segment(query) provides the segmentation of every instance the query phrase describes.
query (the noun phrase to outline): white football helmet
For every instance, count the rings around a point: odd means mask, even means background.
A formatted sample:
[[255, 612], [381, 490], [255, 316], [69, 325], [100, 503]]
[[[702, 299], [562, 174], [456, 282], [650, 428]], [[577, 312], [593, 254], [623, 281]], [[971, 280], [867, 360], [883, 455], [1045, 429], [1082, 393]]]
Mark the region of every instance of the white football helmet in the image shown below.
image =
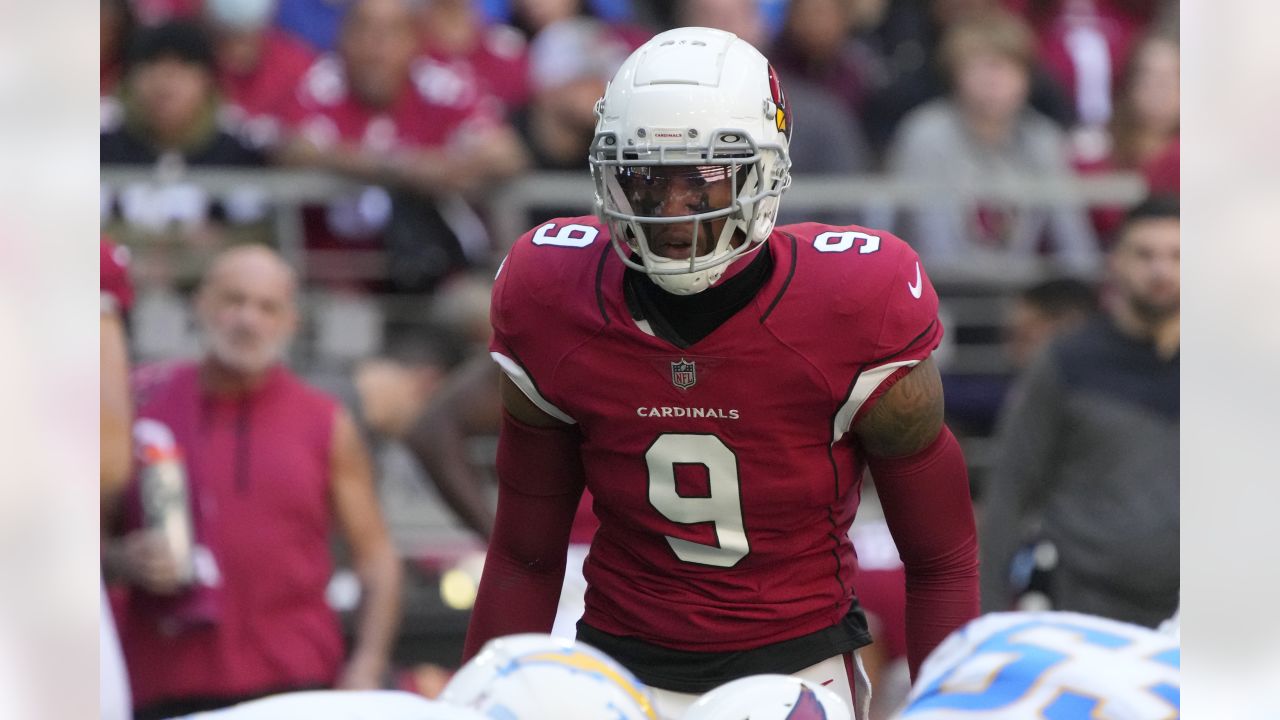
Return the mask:
[[933, 650], [922, 665], [905, 708], [895, 718], [914, 720], [1022, 720], [1026, 718], [1104, 718], [1108, 720], [1144, 720], [1180, 717], [1180, 647], [1177, 639], [1145, 627], [1073, 612], [1045, 611], [987, 613], [953, 632]]
[[769, 674], [741, 678], [722, 685], [706, 693], [689, 708], [681, 720], [853, 720], [852, 711], [838, 695], [817, 683], [793, 676]]
[[[597, 216], [609, 226], [616, 250], [628, 266], [647, 273], [665, 291], [684, 295], [703, 291], [720, 280], [729, 263], [759, 248], [772, 232], [781, 195], [791, 184], [789, 148], [793, 117], [775, 72], [761, 52], [729, 32], [688, 26], [660, 33], [635, 51], [622, 65], [597, 106], [598, 123], [590, 154]], [[671, 173], [684, 173], [684, 179], [701, 184], [718, 181], [732, 183], [726, 207], [682, 203], [690, 213], [676, 216], [655, 211], [658, 203], [638, 198], [647, 188], [660, 194]], [[644, 226], [691, 223], [694, 237], [687, 259], [666, 257], [652, 248]], [[728, 219], [705, 253], [697, 253], [699, 232], [717, 218]], [[733, 248], [733, 238], [740, 231], [745, 240]]]
[[477, 655], [462, 667], [446, 686], [440, 697], [443, 702], [476, 709], [492, 717], [508, 720], [658, 720], [649, 689], [618, 663], [603, 653], [583, 643], [542, 634], [518, 634], [495, 639], [486, 644]]

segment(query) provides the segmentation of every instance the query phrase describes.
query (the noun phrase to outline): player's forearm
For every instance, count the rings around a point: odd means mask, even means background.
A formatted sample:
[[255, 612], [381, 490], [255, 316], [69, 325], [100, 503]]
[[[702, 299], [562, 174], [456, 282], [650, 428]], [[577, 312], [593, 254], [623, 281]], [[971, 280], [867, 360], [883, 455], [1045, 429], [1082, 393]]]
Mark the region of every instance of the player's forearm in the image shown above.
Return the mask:
[[355, 570], [361, 582], [362, 592], [353, 657], [363, 657], [375, 660], [383, 665], [388, 661], [400, 623], [403, 574], [398, 555], [389, 540], [366, 552], [365, 557], [357, 559]]
[[979, 614], [979, 586], [976, 530], [963, 454], [955, 438], [945, 426], [933, 444], [906, 458], [869, 458], [869, 464], [887, 520], [905, 568], [907, 579], [907, 628], [908, 658], [913, 678], [925, 658], [950, 632]]
[[341, 143], [322, 148], [298, 136], [281, 151], [280, 158], [284, 163], [323, 169], [365, 183], [394, 187], [405, 187], [424, 194], [432, 194], [445, 189], [454, 170], [446, 155], [436, 150], [401, 148], [392, 154], [376, 153], [350, 143]]
[[491, 547], [485, 561], [485, 566], [476, 601], [471, 617], [461, 660], [465, 662], [475, 655], [491, 639], [510, 634], [526, 632], [548, 633], [554, 622], [565, 570], [565, 553], [559, 553], [559, 563], [553, 561], [538, 565], [530, 565], [508, 553]]
[[[434, 480], [443, 500], [465, 525], [487, 541], [492, 535], [494, 523], [493, 513], [480, 487], [481, 482], [466, 458], [451, 456], [434, 458], [436, 460], [425, 467]], [[463, 440], [459, 437], [458, 442], [464, 446]]]
[[498, 505], [483, 575], [464, 650], [464, 661], [479, 651], [490, 638], [518, 632], [548, 632], [552, 628], [563, 580], [571, 527], [584, 484], [577, 431], [568, 427], [542, 428], [527, 425], [504, 413], [496, 463], [500, 482]]
[[920, 666], [929, 653], [953, 631], [980, 614], [978, 564], [976, 538], [971, 537], [956, 546], [953, 552], [924, 561], [904, 562], [906, 581], [906, 612], [908, 657], [912, 679], [916, 677]]
[[481, 488], [482, 483], [465, 454], [466, 444], [464, 434], [458, 424], [435, 416], [430, 412], [417, 423], [407, 439], [407, 445], [422, 465], [428, 476], [449, 508], [470, 528], [486, 540], [491, 536], [493, 528], [493, 512]]
[[530, 165], [529, 155], [516, 133], [509, 128], [503, 127], [492, 131], [486, 134], [484, 142], [476, 149], [474, 157], [485, 178], [496, 180], [506, 179], [526, 169]]
[[113, 507], [115, 499], [123, 492], [129, 480], [132, 454], [131, 424], [132, 410], [129, 394], [127, 345], [121, 320], [116, 314], [101, 315], [100, 332], [100, 486], [104, 519], [110, 517], [108, 510]]

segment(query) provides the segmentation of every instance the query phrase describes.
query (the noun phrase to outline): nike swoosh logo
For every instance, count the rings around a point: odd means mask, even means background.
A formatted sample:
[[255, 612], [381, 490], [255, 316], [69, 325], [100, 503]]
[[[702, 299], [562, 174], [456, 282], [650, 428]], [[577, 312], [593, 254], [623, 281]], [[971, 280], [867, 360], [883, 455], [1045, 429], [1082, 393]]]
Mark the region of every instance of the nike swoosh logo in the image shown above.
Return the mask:
[[834, 677], [833, 679], [829, 679], [821, 683], [822, 686], [826, 686], [834, 682]]
[[922, 281], [919, 264], [920, 263], [916, 262], [916, 278], [914, 284], [908, 282], [908, 289], [914, 298], [918, 299], [921, 298], [922, 292]]

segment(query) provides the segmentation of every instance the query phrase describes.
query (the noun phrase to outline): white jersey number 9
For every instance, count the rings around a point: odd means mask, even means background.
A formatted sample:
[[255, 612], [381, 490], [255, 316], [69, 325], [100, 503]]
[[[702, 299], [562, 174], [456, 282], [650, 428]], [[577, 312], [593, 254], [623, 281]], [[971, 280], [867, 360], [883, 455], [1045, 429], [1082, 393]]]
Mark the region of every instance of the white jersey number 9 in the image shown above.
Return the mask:
[[[740, 495], [737, 459], [733, 452], [717, 437], [712, 435], [667, 433], [658, 437], [645, 453], [649, 477], [649, 503], [662, 515], [673, 522], [683, 524], [714, 522], [717, 545], [702, 544], [667, 535], [666, 539], [676, 556], [682, 561], [718, 567], [732, 567], [748, 554], [750, 547], [745, 531]], [[700, 465], [706, 468], [709, 487], [709, 495], [702, 497], [685, 497], [677, 493], [675, 466], [679, 465]]]

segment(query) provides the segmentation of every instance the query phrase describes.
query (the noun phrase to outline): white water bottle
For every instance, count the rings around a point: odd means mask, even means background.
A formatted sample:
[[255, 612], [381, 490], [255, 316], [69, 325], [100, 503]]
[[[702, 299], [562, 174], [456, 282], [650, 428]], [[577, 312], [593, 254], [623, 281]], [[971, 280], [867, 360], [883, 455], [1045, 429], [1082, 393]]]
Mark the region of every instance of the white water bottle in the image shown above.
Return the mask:
[[140, 492], [144, 526], [149, 530], [158, 531], [165, 539], [177, 566], [179, 579], [185, 587], [194, 581], [194, 561], [195, 539], [187, 473], [181, 451], [170, 428], [163, 423], [153, 419], [144, 418], [136, 421], [133, 427], [133, 437], [140, 470]]

